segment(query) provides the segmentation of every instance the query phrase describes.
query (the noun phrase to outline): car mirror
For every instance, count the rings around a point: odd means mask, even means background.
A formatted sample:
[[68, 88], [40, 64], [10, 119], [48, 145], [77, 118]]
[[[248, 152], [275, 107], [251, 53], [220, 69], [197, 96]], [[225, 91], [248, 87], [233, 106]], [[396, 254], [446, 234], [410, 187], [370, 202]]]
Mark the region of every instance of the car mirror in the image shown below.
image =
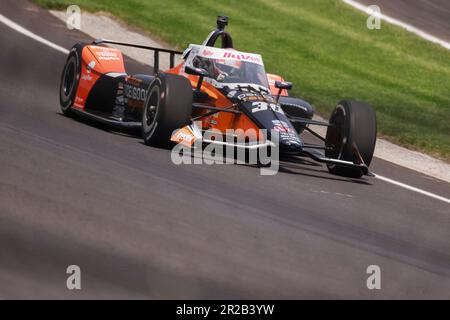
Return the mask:
[[278, 93], [276, 99], [277, 103], [278, 102], [282, 92], [282, 90], [288, 90], [292, 89], [292, 85], [293, 86], [291, 82], [281, 81], [275, 81], [275, 86], [278, 90], [279, 88]]
[[192, 67], [193, 66], [185, 66], [185, 73], [198, 76], [204, 77], [209, 75], [207, 71], [205, 69]]
[[275, 82], [275, 86], [277, 89], [284, 90], [291, 90], [293, 85], [292, 84], [291, 82], [281, 81], [277, 81]]

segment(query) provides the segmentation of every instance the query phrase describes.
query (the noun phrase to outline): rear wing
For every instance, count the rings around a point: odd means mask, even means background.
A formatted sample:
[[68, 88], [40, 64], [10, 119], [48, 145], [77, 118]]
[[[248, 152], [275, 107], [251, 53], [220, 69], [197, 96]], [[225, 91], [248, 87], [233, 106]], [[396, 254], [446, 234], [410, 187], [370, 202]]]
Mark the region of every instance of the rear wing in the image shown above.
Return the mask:
[[168, 49], [139, 45], [121, 42], [103, 39], [96, 39], [91, 43], [95, 45], [104, 44], [111, 44], [130, 47], [154, 51], [154, 62], [153, 69], [156, 74], [159, 70], [160, 52], [170, 54], [169, 65], [170, 63], [170, 68], [173, 68], [175, 64], [175, 55], [181, 55], [184, 53], [182, 52]]

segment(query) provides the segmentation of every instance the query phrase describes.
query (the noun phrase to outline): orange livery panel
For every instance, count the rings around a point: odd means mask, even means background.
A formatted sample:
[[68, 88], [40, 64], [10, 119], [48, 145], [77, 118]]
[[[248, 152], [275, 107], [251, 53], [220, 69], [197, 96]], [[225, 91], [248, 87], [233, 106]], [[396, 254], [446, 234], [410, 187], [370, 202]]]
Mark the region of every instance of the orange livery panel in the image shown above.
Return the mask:
[[74, 104], [74, 107], [84, 109], [85, 107], [86, 101], [90, 91], [102, 74], [111, 73], [125, 73], [125, 68], [122, 53], [118, 49], [101, 46], [87, 45], [82, 49], [82, 59], [81, 74]]

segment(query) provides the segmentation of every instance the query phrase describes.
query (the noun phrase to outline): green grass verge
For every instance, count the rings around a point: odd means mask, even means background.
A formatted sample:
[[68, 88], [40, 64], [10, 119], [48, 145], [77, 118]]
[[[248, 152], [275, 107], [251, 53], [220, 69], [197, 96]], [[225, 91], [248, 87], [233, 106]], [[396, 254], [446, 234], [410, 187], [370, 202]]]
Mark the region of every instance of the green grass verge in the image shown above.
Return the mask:
[[366, 17], [338, 0], [299, 0], [295, 1], [267, 0], [242, 1], [236, 0], [209, 1], [205, 0], [167, 0], [163, 1], [145, 0], [34, 0], [39, 4], [51, 8], [63, 9], [72, 4], [79, 4], [83, 10], [109, 12], [130, 24], [146, 30], [181, 49], [185, 48], [189, 43], [201, 43], [214, 26], [217, 13], [230, 16], [230, 25], [228, 29], [233, 36], [236, 48], [243, 51], [260, 53], [264, 59], [267, 71], [278, 74], [295, 83], [293, 93], [311, 101], [321, 115], [327, 115], [339, 99], [355, 99], [369, 102], [376, 108], [379, 126], [379, 133], [393, 141], [450, 160], [450, 52], [436, 45], [427, 42], [399, 28], [383, 23], [381, 30], [367, 30]]

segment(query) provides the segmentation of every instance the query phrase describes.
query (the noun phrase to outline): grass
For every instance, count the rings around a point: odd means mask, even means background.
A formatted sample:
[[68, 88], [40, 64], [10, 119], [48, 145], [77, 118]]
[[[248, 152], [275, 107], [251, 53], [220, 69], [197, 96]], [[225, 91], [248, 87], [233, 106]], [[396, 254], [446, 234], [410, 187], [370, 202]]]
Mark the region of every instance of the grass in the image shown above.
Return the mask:
[[382, 30], [367, 30], [366, 17], [338, 0], [299, 0], [295, 1], [267, 0], [240, 1], [236, 0], [209, 1], [205, 0], [123, 0], [119, 1], [101, 0], [34, 0], [39, 4], [51, 8], [65, 9], [70, 4], [79, 4], [82, 10], [109, 12], [130, 24], [146, 30], [183, 50], [190, 43], [201, 43], [215, 25], [216, 14], [227, 14], [230, 18], [229, 32], [233, 35], [235, 47], [239, 50], [259, 53], [263, 56], [267, 71], [282, 75], [286, 80], [294, 82], [293, 95], [298, 95], [310, 101], [322, 115], [328, 115], [338, 100], [346, 98], [367, 101], [376, 108], [380, 134], [395, 142], [445, 159], [450, 161], [450, 52], [438, 46], [427, 42], [408, 32], [382, 22]]

